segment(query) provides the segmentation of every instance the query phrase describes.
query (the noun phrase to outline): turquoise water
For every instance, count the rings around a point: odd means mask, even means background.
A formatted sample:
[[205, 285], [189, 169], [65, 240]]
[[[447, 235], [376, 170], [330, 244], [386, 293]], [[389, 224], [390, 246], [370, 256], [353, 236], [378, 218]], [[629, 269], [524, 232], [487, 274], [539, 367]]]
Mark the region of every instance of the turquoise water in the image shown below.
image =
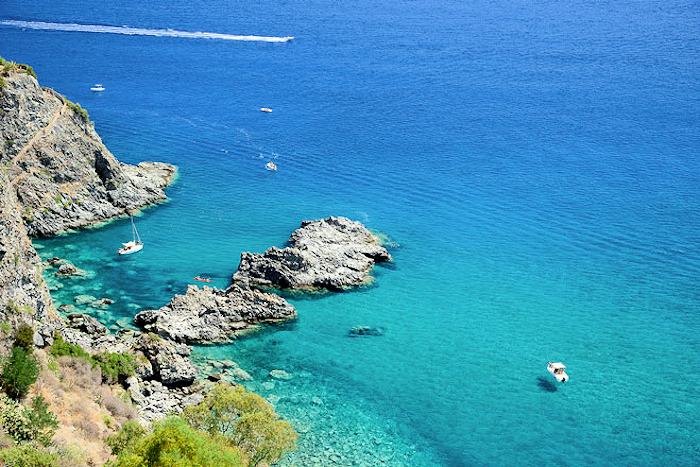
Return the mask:
[[[698, 465], [700, 440], [700, 315], [700, 130], [700, 7], [694, 2], [370, 2], [331, 5], [320, 2], [221, 2], [216, 8], [202, 1], [171, 1], [166, 7], [117, 1], [85, 8], [77, 1], [33, 2], [10, 0], [0, 5], [0, 18], [277, 36], [296, 35], [295, 42], [276, 44], [0, 28], [0, 55], [34, 65], [42, 81], [86, 107], [108, 146], [122, 161], [163, 160], [180, 166], [180, 179], [169, 191], [170, 201], [136, 219], [147, 248], [131, 258], [115, 258], [114, 251], [130, 232], [126, 221], [60, 238], [40, 241], [42, 255], [66, 257], [96, 276], [67, 282], [53, 294], [58, 303], [69, 303], [79, 293], [113, 297], [117, 302], [100, 316], [106, 323], [123, 325], [138, 309], [162, 306], [198, 273], [207, 272], [223, 287], [236, 269], [240, 252], [281, 245], [301, 220], [334, 214], [350, 216], [390, 238], [395, 264], [377, 269], [375, 286], [349, 293], [292, 299], [300, 319], [226, 346], [197, 349], [197, 358], [232, 358], [255, 377], [249, 385], [271, 399], [302, 433], [299, 450], [285, 461], [297, 465], [538, 465], [547, 464]], [[548, 360], [564, 360], [572, 379], [564, 386], [553, 385], [544, 369]], [[356, 324], [385, 327], [383, 337], [348, 338], [347, 331]], [[269, 388], [268, 371], [282, 368], [294, 376]], [[99, 81], [108, 91], [94, 96], [87, 88]], [[271, 174], [262, 167], [273, 158], [280, 170]], [[258, 112], [261, 106], [273, 107], [272, 115]]]

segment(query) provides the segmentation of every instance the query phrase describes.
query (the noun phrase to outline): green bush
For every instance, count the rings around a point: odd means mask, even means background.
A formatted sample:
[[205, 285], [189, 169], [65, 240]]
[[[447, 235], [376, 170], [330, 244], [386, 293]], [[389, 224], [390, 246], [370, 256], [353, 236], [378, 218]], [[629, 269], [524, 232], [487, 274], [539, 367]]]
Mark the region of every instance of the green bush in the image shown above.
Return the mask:
[[51, 355], [55, 357], [68, 356], [86, 359], [86, 360], [91, 361], [91, 357], [89, 353], [84, 350], [83, 348], [76, 344], [69, 343], [64, 340], [62, 336], [56, 335], [53, 343], [49, 351]]
[[9, 436], [13, 438], [17, 443], [30, 442], [38, 442], [44, 445], [50, 444], [58, 426], [56, 416], [48, 410], [48, 406], [42, 396], [36, 396], [32, 401], [31, 406], [23, 408], [20, 404], [6, 396], [0, 398], [0, 423]]
[[28, 351], [33, 350], [34, 345], [33, 340], [34, 330], [30, 325], [26, 324], [21, 324], [17, 329], [15, 335], [14, 347], [20, 347]]
[[125, 353], [102, 353], [94, 356], [93, 359], [96, 365], [100, 367], [102, 371], [102, 376], [104, 381], [111, 384], [124, 380], [135, 373], [137, 365], [133, 356]]
[[70, 101], [67, 101], [67, 105], [69, 109], [70, 109], [75, 113], [85, 122], [89, 122], [89, 117], [88, 113], [79, 103], [75, 103]]
[[194, 428], [205, 431], [211, 435], [220, 435], [224, 436], [247, 453], [250, 459], [250, 465], [271, 464], [279, 460], [285, 452], [293, 450], [298, 436], [289, 423], [280, 419], [270, 404], [260, 396], [247, 390], [241, 386], [233, 386], [221, 382], [211, 390], [200, 404], [185, 408], [183, 416]]
[[110, 447], [113, 454], [118, 455], [126, 450], [132, 449], [136, 443], [146, 435], [147, 431], [138, 422], [131, 420], [123, 424], [120, 431], [110, 436], [106, 440], [106, 444]]
[[17, 446], [0, 450], [0, 458], [7, 467], [55, 467], [59, 465], [59, 455], [50, 452], [45, 448], [34, 446], [30, 444], [23, 444]]
[[24, 349], [20, 347], [13, 347], [10, 356], [5, 363], [0, 378], [4, 391], [11, 397], [18, 400], [24, 397], [32, 384], [36, 381], [39, 371], [36, 359]]
[[240, 450], [227, 444], [221, 437], [214, 437], [194, 429], [179, 417], [172, 417], [154, 425], [153, 432], [137, 441], [131, 446], [121, 451], [116, 460], [106, 464], [113, 467], [187, 467], [191, 466], [206, 467], [233, 467], [246, 465], [244, 457]]

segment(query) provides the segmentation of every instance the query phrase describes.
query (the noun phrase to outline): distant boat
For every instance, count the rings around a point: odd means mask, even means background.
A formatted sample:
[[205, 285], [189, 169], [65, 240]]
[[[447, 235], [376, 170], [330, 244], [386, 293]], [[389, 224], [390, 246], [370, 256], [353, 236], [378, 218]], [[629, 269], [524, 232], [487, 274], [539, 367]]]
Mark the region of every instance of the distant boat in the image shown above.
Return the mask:
[[267, 107], [263, 107], [259, 109], [261, 112], [268, 113], [272, 113], [272, 109]]
[[131, 216], [132, 236], [133, 240], [122, 244], [122, 248], [118, 250], [118, 255], [128, 255], [139, 252], [143, 249], [143, 243], [141, 240], [132, 217]]
[[548, 362], [547, 367], [548, 372], [559, 382], [566, 382], [569, 380], [569, 376], [565, 371], [566, 367], [563, 363], [559, 362]]
[[271, 171], [277, 171], [277, 166], [274, 162], [270, 161], [268, 162], [267, 162], [265, 166], [266, 170]]
[[103, 85], [98, 83], [91, 87], [90, 90], [94, 92], [101, 92], [105, 90], [106, 89]]
[[194, 280], [200, 282], [208, 283], [212, 282], [212, 279], [206, 275], [204, 274], [193, 277], [195, 278], [194, 279]]

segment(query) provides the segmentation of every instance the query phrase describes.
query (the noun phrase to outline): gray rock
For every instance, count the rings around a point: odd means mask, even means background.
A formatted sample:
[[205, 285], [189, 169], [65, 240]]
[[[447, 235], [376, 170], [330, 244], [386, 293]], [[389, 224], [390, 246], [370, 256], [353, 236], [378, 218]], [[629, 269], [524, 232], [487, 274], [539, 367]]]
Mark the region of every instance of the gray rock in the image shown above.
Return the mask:
[[371, 336], [384, 336], [384, 329], [380, 327], [360, 326], [355, 326], [348, 333], [350, 337]]
[[55, 275], [60, 277], [75, 276], [82, 276], [86, 275], [86, 272], [78, 268], [71, 263], [66, 262], [66, 263], [60, 265]]
[[74, 329], [76, 329], [90, 335], [103, 335], [107, 333], [107, 328], [96, 319], [88, 315], [78, 313], [74, 313], [67, 316], [68, 326]]
[[138, 350], [141, 350], [152, 365], [155, 377], [165, 386], [178, 387], [191, 385], [199, 373], [188, 357], [182, 355], [182, 352], [176, 344], [152, 334], [147, 334], [142, 336], [137, 346]]
[[59, 311], [66, 314], [75, 312], [76, 308], [74, 305], [70, 304], [62, 304], [58, 307], [58, 311]]
[[246, 252], [242, 253], [239, 267], [233, 278], [235, 282], [257, 287], [271, 287], [285, 289], [318, 290], [318, 289], [341, 290], [371, 282], [371, 270], [376, 262], [391, 261], [391, 256], [381, 244], [379, 238], [358, 222], [342, 217], [330, 217], [325, 219], [302, 222], [301, 227], [294, 231], [288, 241], [289, 246], [282, 248], [273, 247], [260, 254]]
[[3, 117], [0, 121], [0, 133], [15, 144], [0, 152], [0, 162], [15, 158], [21, 159], [21, 164], [9, 164], [9, 177], [15, 180], [15, 188], [29, 234], [35, 236], [47, 236], [94, 224], [161, 201], [165, 199], [164, 188], [173, 180], [176, 168], [168, 164], [144, 163], [134, 166], [120, 163], [103, 144], [92, 124], [70, 106], [64, 97], [51, 90], [41, 88], [32, 76], [12, 72], [5, 80], [6, 85], [2, 92]]
[[207, 287], [200, 288], [190, 285], [184, 295], [176, 295], [169, 304], [157, 310], [149, 310], [138, 313], [133, 321], [145, 330], [156, 333], [164, 337], [178, 342], [195, 343], [209, 343], [226, 342], [241, 332], [259, 323], [272, 322], [294, 318], [296, 314], [295, 309], [281, 297], [256, 290], [233, 285], [224, 291]]

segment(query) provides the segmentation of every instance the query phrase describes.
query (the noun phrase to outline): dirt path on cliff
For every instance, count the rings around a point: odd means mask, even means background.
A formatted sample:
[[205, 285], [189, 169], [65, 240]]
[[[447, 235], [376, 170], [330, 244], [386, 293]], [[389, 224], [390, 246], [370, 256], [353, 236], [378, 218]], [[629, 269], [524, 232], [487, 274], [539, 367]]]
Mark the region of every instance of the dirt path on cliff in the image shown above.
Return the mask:
[[[31, 147], [41, 138], [49, 132], [55, 124], [58, 119], [64, 112], [67, 108], [67, 102], [64, 101], [61, 107], [55, 111], [46, 126], [36, 132], [32, 137], [17, 154], [11, 161], [14, 165], [18, 167], [18, 165]], [[25, 177], [28, 173], [24, 172], [11, 180], [12, 185], [16, 186], [19, 181]], [[44, 90], [44, 94], [51, 94]]]

